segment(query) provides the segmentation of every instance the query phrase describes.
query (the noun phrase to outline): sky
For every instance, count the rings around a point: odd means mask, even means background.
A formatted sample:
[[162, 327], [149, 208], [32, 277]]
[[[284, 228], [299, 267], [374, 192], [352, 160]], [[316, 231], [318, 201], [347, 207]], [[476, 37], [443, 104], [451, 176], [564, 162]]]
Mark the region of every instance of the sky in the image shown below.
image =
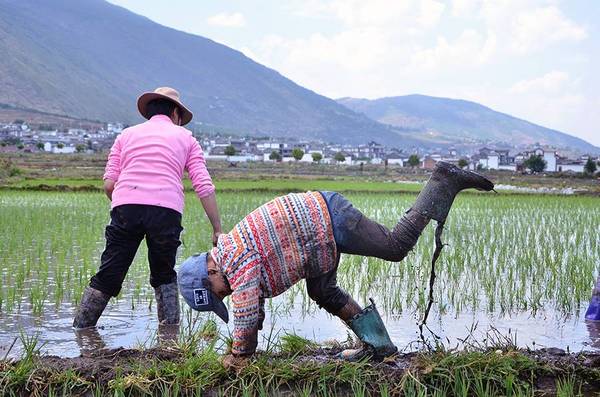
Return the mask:
[[108, 0], [169, 27], [206, 37], [240, 51], [254, 60], [276, 70], [300, 85], [331, 98], [347, 97], [374, 98], [414, 94], [422, 94], [476, 101], [495, 110], [574, 135], [600, 146], [600, 2], [596, 0], [330, 0], [168, 0]]

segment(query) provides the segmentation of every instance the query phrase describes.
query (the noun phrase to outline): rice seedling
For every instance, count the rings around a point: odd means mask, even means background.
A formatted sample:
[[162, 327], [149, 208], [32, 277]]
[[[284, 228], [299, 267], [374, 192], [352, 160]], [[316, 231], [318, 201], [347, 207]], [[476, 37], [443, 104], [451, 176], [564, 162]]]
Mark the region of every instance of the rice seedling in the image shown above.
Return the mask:
[[[526, 313], [537, 317], [553, 311], [565, 317], [578, 315], [589, 299], [600, 258], [600, 199], [593, 197], [521, 195], [491, 195], [467, 194], [459, 196], [445, 226], [444, 242], [446, 246], [438, 262], [434, 312], [439, 317], [455, 317], [463, 313], [506, 315]], [[0, 289], [0, 329], [14, 312], [40, 317], [76, 306], [83, 290], [98, 267], [100, 255], [104, 247], [103, 228], [109, 221], [109, 204], [101, 194], [94, 192], [51, 192], [2, 191], [0, 202], [0, 279], [4, 288]], [[372, 296], [391, 322], [397, 314], [413, 313], [420, 318], [427, 303], [427, 289], [433, 241], [433, 228], [429, 227], [408, 257], [400, 263], [392, 263], [373, 258], [342, 256], [338, 278], [339, 284], [364, 304]], [[345, 195], [365, 214], [391, 227], [415, 200], [413, 194], [359, 192]], [[142, 244], [126, 279], [120, 297], [106, 309], [125, 301], [131, 310], [154, 310], [153, 292], [148, 282], [149, 272], [146, 256], [146, 246]], [[210, 231], [199, 202], [192, 194], [187, 194], [181, 246], [178, 262], [193, 254], [210, 248]], [[277, 194], [270, 191], [240, 193], [220, 193], [218, 197], [224, 228], [229, 229], [245, 215]], [[293, 316], [311, 316], [319, 310], [309, 299], [302, 282], [285, 294], [267, 303], [271, 317], [283, 319]], [[184, 309], [185, 327], [196, 331], [206, 317]]]

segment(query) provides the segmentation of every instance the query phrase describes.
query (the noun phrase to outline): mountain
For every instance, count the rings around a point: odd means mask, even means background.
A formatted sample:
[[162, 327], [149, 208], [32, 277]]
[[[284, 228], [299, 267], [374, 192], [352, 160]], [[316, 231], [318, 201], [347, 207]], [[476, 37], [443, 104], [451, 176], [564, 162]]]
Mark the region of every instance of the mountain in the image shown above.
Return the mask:
[[493, 110], [477, 103], [468, 101], [419, 95], [408, 95], [370, 100], [366, 99], [346, 98], [338, 99], [338, 102], [357, 112], [364, 114], [372, 119], [404, 131], [414, 138], [443, 145], [454, 144], [479, 144], [492, 143], [511, 146], [516, 144], [527, 145], [539, 144], [570, 148], [589, 153], [599, 153], [600, 149], [583, 140], [567, 134], [540, 126]]
[[203, 128], [215, 128], [241, 134], [266, 135], [354, 143], [372, 140], [390, 144], [398, 141], [398, 136], [393, 130], [326, 98], [300, 86], [276, 72], [253, 61], [239, 52], [205, 38], [171, 29], [102, 0], [0, 0], [0, 107], [26, 109], [90, 120], [136, 122], [143, 120], [137, 113], [135, 102], [141, 92], [165, 85], [176, 87], [195, 115], [194, 122], [201, 122]]

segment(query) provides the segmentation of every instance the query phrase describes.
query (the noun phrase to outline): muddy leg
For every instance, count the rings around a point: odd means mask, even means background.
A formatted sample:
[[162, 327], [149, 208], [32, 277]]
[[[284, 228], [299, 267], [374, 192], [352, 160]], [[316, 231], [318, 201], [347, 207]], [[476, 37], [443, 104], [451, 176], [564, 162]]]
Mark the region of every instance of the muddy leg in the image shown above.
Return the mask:
[[429, 222], [429, 218], [411, 210], [403, 216], [392, 230], [381, 224], [372, 220], [360, 212], [344, 197], [338, 193], [325, 192], [328, 198], [328, 204], [332, 219], [335, 240], [339, 250], [342, 253], [375, 257], [394, 262], [401, 261], [414, 246], [420, 235]]

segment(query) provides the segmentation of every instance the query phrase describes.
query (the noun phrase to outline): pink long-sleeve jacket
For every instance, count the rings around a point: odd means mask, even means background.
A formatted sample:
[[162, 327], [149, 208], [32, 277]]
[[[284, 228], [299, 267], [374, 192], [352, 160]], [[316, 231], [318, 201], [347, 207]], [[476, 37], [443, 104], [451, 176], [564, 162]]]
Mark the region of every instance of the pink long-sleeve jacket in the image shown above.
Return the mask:
[[141, 204], [165, 207], [182, 213], [184, 206], [184, 193], [182, 181], [184, 170], [188, 171], [194, 189], [200, 199], [214, 193], [215, 189], [207, 169], [202, 149], [189, 130], [173, 124], [169, 117], [162, 115], [157, 115], [145, 122], [126, 129], [117, 137], [111, 149], [103, 178], [116, 181], [112, 197], [111, 208], [126, 204]]

